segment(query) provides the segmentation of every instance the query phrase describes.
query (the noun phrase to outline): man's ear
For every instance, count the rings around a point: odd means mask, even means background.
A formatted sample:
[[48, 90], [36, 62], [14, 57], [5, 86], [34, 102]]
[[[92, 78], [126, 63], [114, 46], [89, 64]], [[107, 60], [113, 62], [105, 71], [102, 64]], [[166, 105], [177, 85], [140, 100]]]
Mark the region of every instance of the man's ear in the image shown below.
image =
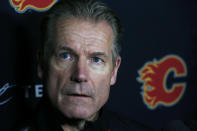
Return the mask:
[[43, 71], [41, 67], [42, 67], [40, 64], [40, 62], [37, 66], [37, 73], [39, 78], [42, 79], [43, 77]]
[[110, 83], [110, 85], [114, 85], [116, 81], [118, 69], [119, 69], [121, 62], [121, 57], [120, 56], [116, 59], [116, 63], [115, 67], [113, 67], [112, 75]]
[[37, 74], [40, 79], [44, 78], [43, 77], [43, 57], [40, 51], [37, 51]]

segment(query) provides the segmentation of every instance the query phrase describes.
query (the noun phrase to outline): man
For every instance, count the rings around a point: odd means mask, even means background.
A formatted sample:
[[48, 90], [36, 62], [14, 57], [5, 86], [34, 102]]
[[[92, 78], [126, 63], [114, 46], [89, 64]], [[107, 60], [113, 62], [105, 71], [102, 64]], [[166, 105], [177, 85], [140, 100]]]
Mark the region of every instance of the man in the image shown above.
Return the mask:
[[55, 5], [46, 15], [42, 27], [43, 35], [42, 46], [39, 53], [38, 76], [42, 79], [46, 90], [43, 102], [41, 103], [34, 121], [23, 128], [27, 130], [46, 131], [50, 130], [53, 131], [61, 130], [68, 131], [90, 130], [88, 131], [112, 131], [145, 130], [145, 127], [140, 124], [124, 119], [121, 117], [102, 108], [108, 99], [111, 85], [115, 84], [118, 70], [121, 62], [121, 58], [119, 55], [120, 48], [119, 43], [121, 28], [118, 17], [114, 14], [112, 10], [105, 6], [103, 3], [92, 0], [62, 0]]

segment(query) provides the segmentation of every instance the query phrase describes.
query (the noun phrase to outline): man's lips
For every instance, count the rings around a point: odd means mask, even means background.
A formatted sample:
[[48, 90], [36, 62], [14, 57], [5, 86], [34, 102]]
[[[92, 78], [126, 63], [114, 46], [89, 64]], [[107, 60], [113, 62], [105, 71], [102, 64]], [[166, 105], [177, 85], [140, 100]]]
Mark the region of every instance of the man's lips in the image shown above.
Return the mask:
[[81, 94], [74, 93], [70, 94], [67, 94], [67, 96], [80, 97], [90, 97], [90, 96], [86, 94]]

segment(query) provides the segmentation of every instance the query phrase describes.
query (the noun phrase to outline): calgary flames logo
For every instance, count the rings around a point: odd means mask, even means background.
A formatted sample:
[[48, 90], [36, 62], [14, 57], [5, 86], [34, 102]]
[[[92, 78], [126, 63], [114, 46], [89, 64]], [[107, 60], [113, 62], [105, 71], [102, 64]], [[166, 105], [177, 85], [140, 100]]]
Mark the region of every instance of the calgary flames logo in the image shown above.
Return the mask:
[[166, 84], [169, 73], [172, 72], [174, 73], [174, 77], [185, 77], [187, 74], [186, 66], [184, 62], [180, 57], [174, 55], [170, 55], [165, 57], [159, 61], [149, 62], [145, 64], [143, 68], [139, 71], [139, 75], [138, 82], [143, 83], [142, 92], [143, 99], [145, 103], [148, 107], [150, 109], [154, 109], [159, 105], [169, 106], [173, 105], [179, 101], [183, 94], [186, 87], [186, 85], [184, 82], [180, 83], [174, 83], [169, 89]]
[[33, 9], [39, 11], [43, 11], [47, 10], [53, 6], [57, 1], [58, 0], [10, 0], [10, 3], [15, 10], [19, 13], [23, 13], [27, 10], [29, 9]]

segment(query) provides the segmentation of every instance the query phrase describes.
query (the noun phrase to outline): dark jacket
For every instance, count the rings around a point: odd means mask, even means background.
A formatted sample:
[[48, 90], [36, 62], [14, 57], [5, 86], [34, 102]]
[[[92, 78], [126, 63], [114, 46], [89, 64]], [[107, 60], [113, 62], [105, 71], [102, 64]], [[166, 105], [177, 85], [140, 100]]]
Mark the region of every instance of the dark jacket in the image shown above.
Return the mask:
[[163, 131], [197, 131], [197, 121], [195, 120], [189, 120], [185, 121], [181, 120], [173, 120], [169, 122], [162, 130]]
[[[92, 122], [86, 122], [86, 123], [83, 130], [81, 131], [152, 131], [151, 129], [147, 127], [142, 124], [138, 123], [139, 122], [129, 120], [122, 116], [107, 110], [103, 108], [101, 111], [99, 118], [96, 121]], [[41, 105], [38, 109], [34, 118], [34, 119], [22, 125], [18, 130], [19, 131], [63, 131], [63, 130], [60, 125], [60, 124], [57, 119], [57, 118], [54, 114], [52, 109], [45, 103], [46, 104], [41, 104]]]

